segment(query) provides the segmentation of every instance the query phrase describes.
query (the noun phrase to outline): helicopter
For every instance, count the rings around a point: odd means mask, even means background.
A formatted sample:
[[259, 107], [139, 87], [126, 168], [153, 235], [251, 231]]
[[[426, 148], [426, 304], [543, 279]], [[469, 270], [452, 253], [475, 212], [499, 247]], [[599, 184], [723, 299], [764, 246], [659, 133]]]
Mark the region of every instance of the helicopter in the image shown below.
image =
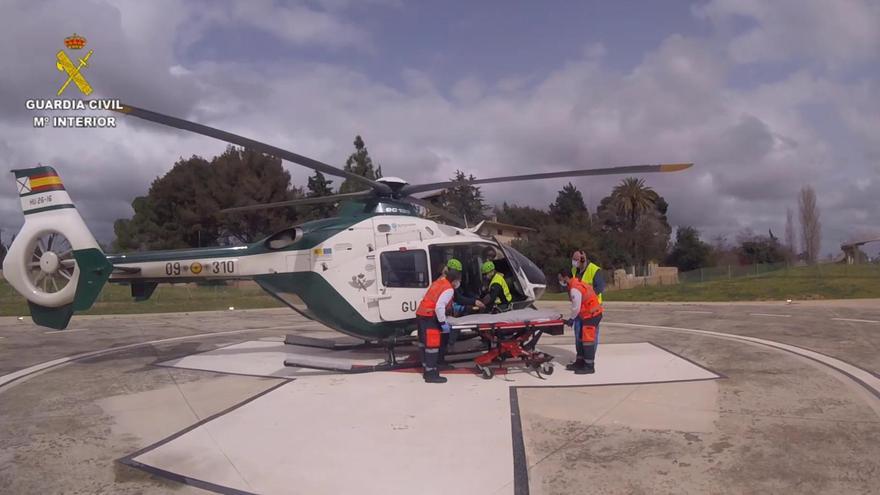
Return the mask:
[[[3, 263], [4, 277], [27, 301], [35, 324], [59, 330], [67, 327], [74, 312], [89, 310], [107, 282], [129, 285], [135, 301], [149, 300], [158, 284], [249, 279], [290, 308], [337, 331], [367, 342], [384, 342], [410, 334], [415, 329], [415, 311], [428, 286], [436, 279], [449, 258], [455, 257], [463, 263], [462, 289], [477, 294], [481, 285], [480, 264], [489, 257], [506, 277], [513, 295], [513, 309], [527, 308], [540, 299], [548, 285], [542, 270], [518, 251], [494, 238], [483, 237], [462, 225], [458, 217], [415, 195], [462, 185], [453, 181], [413, 184], [394, 176], [373, 180], [296, 153], [202, 124], [123, 104], [120, 113], [214, 138], [262, 152], [326, 174], [353, 180], [369, 187], [362, 191], [230, 208], [221, 211], [242, 211], [323, 203], [341, 203], [337, 215], [292, 226], [248, 245], [112, 254], [105, 254], [83, 221], [54, 167], [44, 166], [13, 170], [25, 220]], [[692, 167], [691, 162], [575, 170], [468, 180], [466, 184], [475, 185], [571, 177], [674, 172]], [[442, 223], [422, 215], [426, 211], [449, 222]]]

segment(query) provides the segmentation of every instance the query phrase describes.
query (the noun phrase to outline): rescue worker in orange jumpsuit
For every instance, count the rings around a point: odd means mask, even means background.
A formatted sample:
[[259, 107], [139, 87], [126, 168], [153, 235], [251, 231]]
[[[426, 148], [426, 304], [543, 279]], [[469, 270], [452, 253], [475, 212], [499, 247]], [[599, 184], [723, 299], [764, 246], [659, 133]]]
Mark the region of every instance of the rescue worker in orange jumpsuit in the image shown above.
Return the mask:
[[578, 278], [572, 277], [570, 270], [560, 270], [558, 274], [558, 281], [561, 288], [568, 290], [571, 303], [571, 312], [566, 324], [572, 327], [575, 337], [575, 344], [577, 356], [574, 362], [566, 366], [567, 370], [573, 371], [577, 374], [591, 374], [595, 372], [595, 359], [598, 342], [599, 330], [599, 324], [602, 318], [603, 308], [592, 286], [584, 283]]
[[447, 320], [447, 312], [451, 311], [455, 289], [459, 286], [461, 281], [462, 265], [460, 261], [453, 258], [447, 262], [445, 275], [440, 276], [431, 285], [416, 310], [418, 330], [419, 346], [422, 351], [423, 377], [426, 383], [445, 383], [447, 379], [439, 375], [439, 362], [444, 340], [448, 340], [451, 328]]

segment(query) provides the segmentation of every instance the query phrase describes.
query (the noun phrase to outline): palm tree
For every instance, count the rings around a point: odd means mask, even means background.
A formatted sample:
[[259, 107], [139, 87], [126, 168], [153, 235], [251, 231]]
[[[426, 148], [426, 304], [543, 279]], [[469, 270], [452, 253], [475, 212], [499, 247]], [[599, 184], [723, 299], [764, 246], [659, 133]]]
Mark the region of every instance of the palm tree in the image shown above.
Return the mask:
[[631, 255], [635, 261], [637, 254], [636, 227], [639, 219], [642, 214], [655, 208], [660, 196], [651, 188], [645, 185], [644, 179], [640, 179], [633, 177], [626, 177], [613, 190], [611, 196], [616, 206], [618, 214], [629, 220], [630, 240]]
[[620, 215], [624, 216], [630, 220], [630, 227], [634, 230], [639, 218], [643, 213], [656, 207], [659, 196], [651, 187], [645, 186], [644, 179], [640, 179], [633, 177], [627, 177], [620, 182], [612, 191], [612, 197], [615, 201], [617, 210]]

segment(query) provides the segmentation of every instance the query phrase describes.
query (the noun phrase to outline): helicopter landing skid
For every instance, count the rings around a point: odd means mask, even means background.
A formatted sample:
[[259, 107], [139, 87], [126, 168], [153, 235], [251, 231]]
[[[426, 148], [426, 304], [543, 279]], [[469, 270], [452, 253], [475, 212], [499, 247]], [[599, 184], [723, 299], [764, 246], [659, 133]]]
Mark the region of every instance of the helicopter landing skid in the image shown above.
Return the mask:
[[421, 362], [409, 360], [399, 361], [394, 351], [397, 346], [412, 346], [416, 339], [412, 337], [401, 337], [377, 342], [361, 341], [340, 342], [339, 340], [322, 339], [297, 335], [288, 335], [285, 340], [285, 344], [306, 347], [317, 348], [334, 351], [353, 351], [378, 349], [383, 348], [386, 352], [385, 360], [376, 364], [362, 364], [330, 356], [322, 358], [318, 357], [300, 356], [289, 358], [284, 361], [285, 366], [343, 373], [361, 373], [379, 371], [388, 371], [421, 367]]
[[[291, 339], [289, 335], [286, 344], [313, 347], [336, 351], [349, 351], [361, 349], [371, 349], [384, 348], [386, 352], [385, 360], [375, 364], [362, 364], [333, 357], [320, 357], [298, 356], [289, 358], [284, 361], [284, 366], [352, 374], [381, 371], [389, 371], [421, 368], [421, 361], [412, 359], [418, 348], [413, 345], [417, 340], [411, 336], [373, 343], [369, 342], [357, 344], [341, 344], [334, 341], [294, 336], [297, 339]], [[473, 348], [457, 350], [450, 350], [447, 356], [471, 355], [467, 357], [446, 360], [449, 364], [469, 362], [473, 359], [473, 355], [483, 352], [487, 349], [481, 345], [479, 348]], [[395, 351], [395, 347], [409, 347], [411, 351], [404, 360], [399, 360]], [[298, 342], [307, 342], [312, 345], [304, 345]]]
[[[292, 345], [330, 350], [350, 350], [366, 348], [383, 348], [387, 347], [387, 343], [383, 341], [373, 341], [357, 340], [353, 338], [337, 339], [325, 339], [293, 334], [288, 334], [285, 339], [285, 344]], [[398, 337], [395, 342], [398, 344], [409, 344], [415, 341], [415, 337]]]

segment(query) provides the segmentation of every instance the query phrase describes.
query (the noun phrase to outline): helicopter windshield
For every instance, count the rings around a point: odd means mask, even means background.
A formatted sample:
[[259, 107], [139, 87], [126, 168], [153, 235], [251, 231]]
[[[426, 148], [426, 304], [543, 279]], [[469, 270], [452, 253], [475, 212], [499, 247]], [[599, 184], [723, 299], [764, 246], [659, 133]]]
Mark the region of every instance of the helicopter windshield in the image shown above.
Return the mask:
[[502, 249], [507, 257], [511, 260], [511, 264], [521, 269], [530, 283], [538, 285], [546, 285], [546, 277], [542, 270], [529, 259], [508, 245], [501, 244]]

